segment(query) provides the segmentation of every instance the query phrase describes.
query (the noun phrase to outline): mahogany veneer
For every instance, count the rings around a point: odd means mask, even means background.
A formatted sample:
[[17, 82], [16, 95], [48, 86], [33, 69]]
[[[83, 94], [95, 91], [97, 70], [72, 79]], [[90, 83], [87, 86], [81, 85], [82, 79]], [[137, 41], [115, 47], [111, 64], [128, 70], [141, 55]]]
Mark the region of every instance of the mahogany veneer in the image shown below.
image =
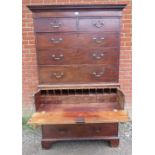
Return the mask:
[[48, 149], [55, 141], [70, 140], [97, 140], [101, 139], [110, 141], [111, 146], [115, 147], [119, 145], [118, 128], [118, 123], [128, 121], [128, 115], [124, 108], [125, 101], [123, 92], [119, 89], [119, 59], [120, 37], [120, 30], [122, 9], [126, 6], [122, 4], [123, 5], [64, 5], [34, 6], [28, 6], [33, 13], [34, 24], [34, 28], [36, 39], [36, 46], [38, 63], [39, 91], [34, 94], [35, 100], [36, 113], [34, 113], [28, 123], [31, 124], [41, 125], [42, 129], [42, 147]]

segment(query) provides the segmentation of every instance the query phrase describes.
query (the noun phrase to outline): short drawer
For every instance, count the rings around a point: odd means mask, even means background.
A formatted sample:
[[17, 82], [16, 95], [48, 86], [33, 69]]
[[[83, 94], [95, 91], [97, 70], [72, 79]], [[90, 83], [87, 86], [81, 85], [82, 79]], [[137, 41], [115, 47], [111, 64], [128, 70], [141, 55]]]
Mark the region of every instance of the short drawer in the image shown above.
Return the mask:
[[118, 82], [118, 64], [114, 65], [92, 65], [66, 66], [40, 66], [39, 69], [39, 79], [41, 84], [60, 83], [74, 83], [79, 82], [77, 83], [90, 82]]
[[36, 18], [38, 19], [34, 19], [34, 24], [35, 32], [60, 32], [75, 31], [77, 30], [76, 23], [76, 19], [74, 18]]
[[73, 49], [67, 49], [69, 50], [63, 49], [59, 49], [58, 47], [58, 49], [40, 50], [38, 52], [38, 63], [41, 65], [61, 65], [80, 64], [114, 64], [118, 63], [118, 55], [119, 49], [117, 48], [109, 48], [105, 49], [99, 48], [95, 48]]
[[116, 123], [106, 123], [104, 124], [81, 124], [63, 125], [46, 125], [42, 126], [43, 138], [61, 138], [59, 139], [65, 138], [69, 138], [74, 137], [72, 138], [85, 137], [89, 137], [106, 136], [117, 136], [118, 134], [118, 124]]
[[118, 32], [120, 28], [119, 23], [119, 19], [117, 18], [81, 18], [83, 19], [79, 19], [79, 31], [90, 31], [101, 32], [105, 31], [105, 32], [109, 31], [114, 32]]

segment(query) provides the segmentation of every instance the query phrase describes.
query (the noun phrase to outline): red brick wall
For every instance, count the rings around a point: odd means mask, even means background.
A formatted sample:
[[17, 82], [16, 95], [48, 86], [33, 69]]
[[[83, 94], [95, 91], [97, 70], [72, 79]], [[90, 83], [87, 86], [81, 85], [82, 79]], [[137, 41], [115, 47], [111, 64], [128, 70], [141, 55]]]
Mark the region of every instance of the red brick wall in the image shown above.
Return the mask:
[[120, 63], [120, 81], [121, 87], [124, 92], [126, 96], [126, 105], [130, 110], [131, 106], [132, 88], [131, 89], [132, 83], [132, 71], [131, 66], [132, 68], [131, 37], [131, 17], [132, 19], [131, 10], [131, 0], [23, 0], [23, 19], [22, 17], [23, 23], [22, 27], [23, 33], [23, 111], [27, 113], [28, 111], [30, 112], [33, 106], [33, 95], [34, 93], [37, 89], [38, 80], [37, 75], [37, 69], [35, 45], [35, 40], [33, 30], [33, 25], [32, 14], [25, 5], [32, 5], [36, 4], [40, 5], [59, 4], [116, 4], [120, 3], [127, 4], [127, 6], [124, 10], [123, 12], [122, 23], [121, 44]]

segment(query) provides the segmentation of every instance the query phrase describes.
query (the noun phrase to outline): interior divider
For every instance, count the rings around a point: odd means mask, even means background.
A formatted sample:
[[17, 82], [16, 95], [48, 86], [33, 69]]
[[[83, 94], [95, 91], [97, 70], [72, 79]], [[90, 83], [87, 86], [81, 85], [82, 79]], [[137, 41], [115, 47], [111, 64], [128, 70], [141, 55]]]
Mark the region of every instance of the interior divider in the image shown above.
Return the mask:
[[89, 88], [85, 89], [86, 88], [81, 89], [77, 88], [79, 89], [58, 89], [52, 90], [54, 89], [50, 90], [42, 90], [40, 91], [41, 95], [61, 95], [59, 96], [64, 95], [88, 95], [95, 94], [93, 95], [102, 94], [108, 94], [117, 93], [117, 88], [93, 88], [87, 89]]

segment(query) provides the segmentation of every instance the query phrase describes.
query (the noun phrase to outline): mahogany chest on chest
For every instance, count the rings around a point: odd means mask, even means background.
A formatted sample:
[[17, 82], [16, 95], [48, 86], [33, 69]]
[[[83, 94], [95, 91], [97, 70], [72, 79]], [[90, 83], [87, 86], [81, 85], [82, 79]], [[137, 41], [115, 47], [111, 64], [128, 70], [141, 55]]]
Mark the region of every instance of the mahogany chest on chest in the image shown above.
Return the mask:
[[123, 122], [128, 120], [127, 112], [124, 109], [124, 95], [119, 86], [119, 64], [121, 21], [122, 10], [126, 5], [51, 5], [49, 6], [28, 6], [33, 13], [34, 29], [36, 40], [37, 62], [38, 64], [39, 90], [34, 94], [36, 111], [28, 122], [31, 124], [39, 124], [42, 128], [42, 147], [48, 149], [54, 141], [71, 140], [94, 140], [101, 139], [110, 141], [111, 146], [118, 146], [119, 142], [118, 131], [118, 126], [119, 122]]

